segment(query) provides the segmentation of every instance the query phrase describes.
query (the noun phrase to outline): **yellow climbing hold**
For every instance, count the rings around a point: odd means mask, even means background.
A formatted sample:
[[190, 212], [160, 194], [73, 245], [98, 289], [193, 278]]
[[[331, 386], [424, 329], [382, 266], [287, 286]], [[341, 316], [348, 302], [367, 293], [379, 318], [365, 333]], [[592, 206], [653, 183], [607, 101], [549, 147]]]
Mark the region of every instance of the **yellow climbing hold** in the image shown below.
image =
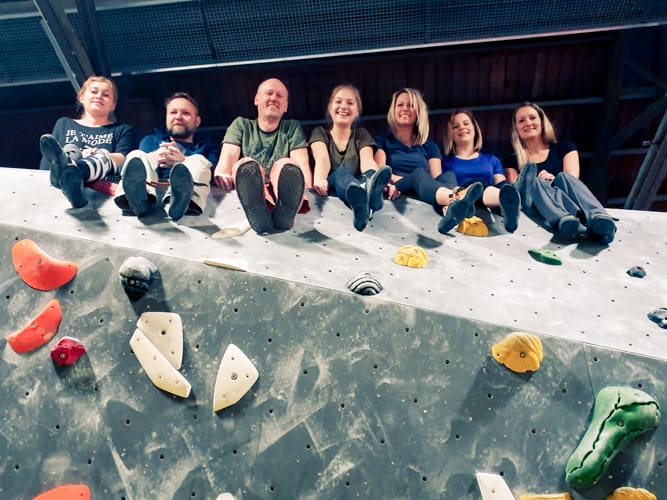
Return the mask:
[[492, 353], [496, 361], [513, 371], [521, 373], [528, 371], [536, 371], [539, 367], [543, 357], [542, 343], [539, 337], [525, 332], [513, 332], [508, 335], [503, 340], [492, 347]]
[[424, 268], [428, 260], [428, 257], [424, 249], [418, 246], [410, 245], [405, 245], [400, 247], [394, 260], [398, 264], [410, 267], [419, 268]]
[[620, 487], [613, 491], [611, 495], [607, 496], [607, 500], [657, 500], [657, 496], [647, 490], [640, 488], [624, 487]]
[[466, 218], [461, 221], [456, 229], [461, 233], [466, 234], [474, 236], [488, 236], [488, 228], [481, 218], [474, 216], [472, 217]]
[[566, 492], [562, 493], [550, 494], [525, 494], [520, 496], [520, 500], [571, 500], [570, 494]]

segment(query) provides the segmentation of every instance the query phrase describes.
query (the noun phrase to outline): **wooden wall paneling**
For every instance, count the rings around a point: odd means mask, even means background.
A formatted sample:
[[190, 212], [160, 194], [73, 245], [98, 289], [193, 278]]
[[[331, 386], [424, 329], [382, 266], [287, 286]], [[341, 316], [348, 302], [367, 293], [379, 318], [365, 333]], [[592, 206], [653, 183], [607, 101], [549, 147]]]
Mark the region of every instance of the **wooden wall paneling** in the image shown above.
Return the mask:
[[438, 102], [439, 89], [438, 88], [434, 76], [436, 72], [436, 64], [432, 57], [422, 58], [419, 65], [419, 79], [424, 95], [429, 96], [431, 102], [436, 103]]
[[466, 64], [462, 56], [454, 56], [451, 60], [451, 74], [452, 90], [450, 94], [449, 102], [445, 102], [445, 107], [466, 107], [466, 85], [468, 85], [466, 68]]
[[475, 104], [480, 105], [490, 104], [491, 73], [492, 65], [492, 57], [488, 56], [479, 57], [478, 73], [476, 78], [477, 82], [477, 99]]
[[[480, 76], [479, 71], [480, 66], [478, 58], [476, 54], [467, 54], [464, 60], [465, 61], [464, 92], [463, 107], [470, 107], [478, 103], [480, 100], [478, 89]], [[461, 107], [461, 105], [457, 105], [457, 107]]]
[[532, 76], [534, 69], [529, 67], [522, 67], [518, 54], [508, 54], [506, 70], [505, 83], [502, 101], [494, 104], [499, 104], [502, 102], [510, 102], [518, 100], [524, 100], [525, 98], [519, 96], [519, 82], [521, 79], [525, 79], [529, 80]]
[[572, 95], [577, 95], [576, 84], [576, 50], [570, 46], [561, 48], [560, 80], [557, 96], [558, 99], [564, 99]]
[[558, 90], [560, 82], [560, 67], [561, 55], [558, 47], [553, 47], [549, 50], [548, 63], [545, 74], [545, 91], [544, 100], [550, 100], [555, 98], [553, 97], [558, 95]]
[[493, 54], [490, 84], [490, 89], [489, 102], [492, 104], [503, 102], [503, 97], [505, 84], [506, 56], [502, 53]]
[[529, 96], [530, 100], [540, 101], [545, 94], [545, 77], [548, 58], [545, 50], [539, 50], [535, 56], [535, 66], [532, 78], [532, 84]]

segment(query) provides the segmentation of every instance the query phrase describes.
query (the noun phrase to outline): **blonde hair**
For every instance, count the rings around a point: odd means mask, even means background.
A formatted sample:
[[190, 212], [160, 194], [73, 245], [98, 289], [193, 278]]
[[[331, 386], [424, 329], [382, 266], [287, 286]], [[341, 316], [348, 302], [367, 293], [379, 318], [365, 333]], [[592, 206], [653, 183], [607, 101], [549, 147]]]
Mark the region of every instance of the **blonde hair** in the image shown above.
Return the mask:
[[417, 144], [423, 145], [428, 140], [429, 132], [429, 126], [428, 109], [420, 91], [412, 88], [403, 88], [393, 93], [390, 107], [387, 116], [387, 120], [392, 133], [397, 136], [397, 127], [394, 110], [398, 97], [404, 93], [408, 94], [412, 106], [415, 110], [417, 115], [417, 119], [415, 123], [413, 132], [415, 135]]
[[329, 108], [334, 99], [336, 94], [341, 90], [345, 89], [350, 90], [353, 94], [355, 98], [358, 108], [358, 114], [361, 115], [362, 109], [362, 104], [360, 92], [357, 88], [350, 84], [340, 84], [335, 87], [332, 91], [329, 98], [327, 105], [327, 115], [329, 112]]
[[463, 114], [467, 116], [472, 122], [474, 130], [474, 136], [473, 147], [474, 151], [479, 152], [482, 147], [483, 141], [481, 129], [478, 122], [474, 116], [471, 110], [459, 109], [453, 112], [450, 116], [444, 136], [444, 144], [445, 154], [449, 154], [452, 152], [456, 155], [456, 146], [454, 140], [453, 126], [456, 115]]
[[512, 144], [517, 160], [517, 166], [520, 171], [528, 161], [528, 155], [522, 140], [520, 139], [516, 124], [516, 116], [519, 109], [526, 107], [531, 107], [536, 111], [541, 122], [541, 137], [544, 143], [547, 145], [557, 142], [557, 138], [552, 124], [542, 108], [535, 103], [529, 102], [523, 102], [515, 108], [513, 114], [511, 138]]
[[[85, 93], [93, 83], [105, 83], [109, 85], [112, 91], [113, 99], [114, 104], [117, 100], [117, 94], [118, 96], [117, 88], [114, 82], [108, 78], [101, 76], [93, 76], [95, 75], [89, 77], [85, 80], [77, 94], [77, 101], [81, 106], [81, 100]], [[109, 113], [109, 118], [112, 119], [115, 117], [113, 111]], [[82, 109], [82, 115], [85, 111], [85, 109]]]

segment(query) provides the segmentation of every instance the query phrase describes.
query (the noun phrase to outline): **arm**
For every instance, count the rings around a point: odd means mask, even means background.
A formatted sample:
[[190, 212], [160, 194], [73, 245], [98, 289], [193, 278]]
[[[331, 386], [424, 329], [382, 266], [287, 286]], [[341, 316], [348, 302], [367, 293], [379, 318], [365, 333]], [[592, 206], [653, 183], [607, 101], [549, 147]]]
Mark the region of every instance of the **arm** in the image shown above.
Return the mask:
[[360, 167], [361, 172], [364, 173], [369, 170], [378, 170], [378, 165], [375, 161], [372, 146], [365, 146], [360, 149], [359, 153]]
[[440, 158], [433, 157], [428, 159], [428, 166], [429, 172], [432, 178], [436, 178], [442, 174], [442, 162]]
[[314, 191], [321, 196], [326, 196], [328, 193], [328, 182], [327, 178], [331, 169], [330, 158], [325, 143], [320, 141], [311, 143], [310, 147], [314, 158], [315, 164], [313, 186]]
[[240, 160], [241, 147], [237, 145], [228, 143], [223, 143], [219, 159], [214, 171], [214, 184], [226, 191], [231, 191], [234, 187], [234, 182], [232, 176], [232, 167], [236, 161]]
[[290, 157], [301, 169], [303, 173], [304, 177], [305, 184], [305, 188], [308, 189], [312, 188], [312, 174], [310, 168], [307, 147], [302, 148], [296, 149], [290, 151]]
[[503, 181], [507, 180], [506, 176], [502, 174], [494, 174], [493, 179], [493, 184], [496, 185]]
[[515, 183], [518, 178], [518, 172], [515, 168], [509, 167], [505, 167], [505, 175], [507, 179], [511, 184]]
[[580, 167], [578, 151], [574, 150], [566, 154], [563, 158], [563, 171], [573, 176], [574, 177], [579, 178], [580, 172]]

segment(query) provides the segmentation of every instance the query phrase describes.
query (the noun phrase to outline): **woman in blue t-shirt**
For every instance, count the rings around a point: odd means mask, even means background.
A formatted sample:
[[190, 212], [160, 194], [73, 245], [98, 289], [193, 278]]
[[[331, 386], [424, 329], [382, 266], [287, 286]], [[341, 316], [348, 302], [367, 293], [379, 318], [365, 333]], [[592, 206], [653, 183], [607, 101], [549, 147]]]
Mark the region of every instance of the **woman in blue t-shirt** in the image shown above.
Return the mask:
[[569, 141], [557, 141], [553, 126], [541, 107], [534, 103], [526, 102], [516, 108], [513, 115], [512, 136], [514, 155], [505, 166], [506, 175], [511, 182], [515, 182], [522, 198], [524, 207], [532, 205], [548, 224], [564, 237], [573, 238], [580, 235], [592, 236], [607, 245], [613, 241], [616, 231], [615, 223], [585, 184], [579, 180], [580, 166], [578, 153], [574, 144]]
[[133, 128], [129, 125], [116, 123], [113, 114], [116, 105], [117, 91], [114, 83], [107, 78], [99, 76], [91, 76], [83, 84], [77, 95], [78, 101], [82, 108], [81, 116], [76, 119], [62, 117], [58, 119], [51, 134], [42, 135], [40, 139], [40, 147], [43, 157], [39, 168], [50, 170], [50, 181], [53, 186], [61, 189], [74, 208], [79, 208], [88, 204], [84, 192], [84, 183], [90, 183], [118, 173], [125, 156], [135, 148], [135, 137]]
[[437, 144], [429, 140], [429, 123], [427, 107], [421, 94], [417, 89], [405, 88], [394, 92], [387, 116], [388, 125], [390, 129], [386, 134], [375, 137], [378, 147], [375, 157], [376, 164], [390, 166], [393, 171], [388, 189], [388, 199], [395, 200], [403, 193], [414, 193], [419, 200], [432, 204], [438, 210], [444, 210], [444, 215], [438, 225], [438, 231], [444, 234], [454, 228], [461, 220], [474, 214], [474, 203], [482, 194], [483, 188], [480, 182], [475, 182], [462, 191], [454, 190], [456, 181], [451, 173], [442, 171], [442, 158]]
[[509, 233], [517, 230], [520, 206], [520, 197], [514, 186], [507, 181], [501, 162], [496, 156], [481, 152], [483, 140], [480, 126], [472, 112], [468, 110], [456, 110], [450, 117], [445, 134], [444, 143], [445, 157], [443, 161], [445, 170], [454, 172], [459, 186], [467, 186], [474, 182], [481, 182], [484, 188], [481, 200], [485, 207], [500, 207], [503, 218], [505, 228]]
[[315, 163], [313, 189], [319, 196], [327, 196], [331, 189], [353, 212], [353, 226], [361, 232], [367, 225], [371, 213], [382, 209], [384, 190], [391, 176], [391, 169], [385, 165], [378, 168], [374, 160], [374, 153], [377, 147], [370, 133], [364, 128], [356, 126], [362, 107], [360, 92], [353, 85], [345, 84], [336, 86], [331, 93], [327, 107], [328, 117], [331, 121], [331, 126], [327, 128], [320, 126], [313, 129], [309, 143]]

